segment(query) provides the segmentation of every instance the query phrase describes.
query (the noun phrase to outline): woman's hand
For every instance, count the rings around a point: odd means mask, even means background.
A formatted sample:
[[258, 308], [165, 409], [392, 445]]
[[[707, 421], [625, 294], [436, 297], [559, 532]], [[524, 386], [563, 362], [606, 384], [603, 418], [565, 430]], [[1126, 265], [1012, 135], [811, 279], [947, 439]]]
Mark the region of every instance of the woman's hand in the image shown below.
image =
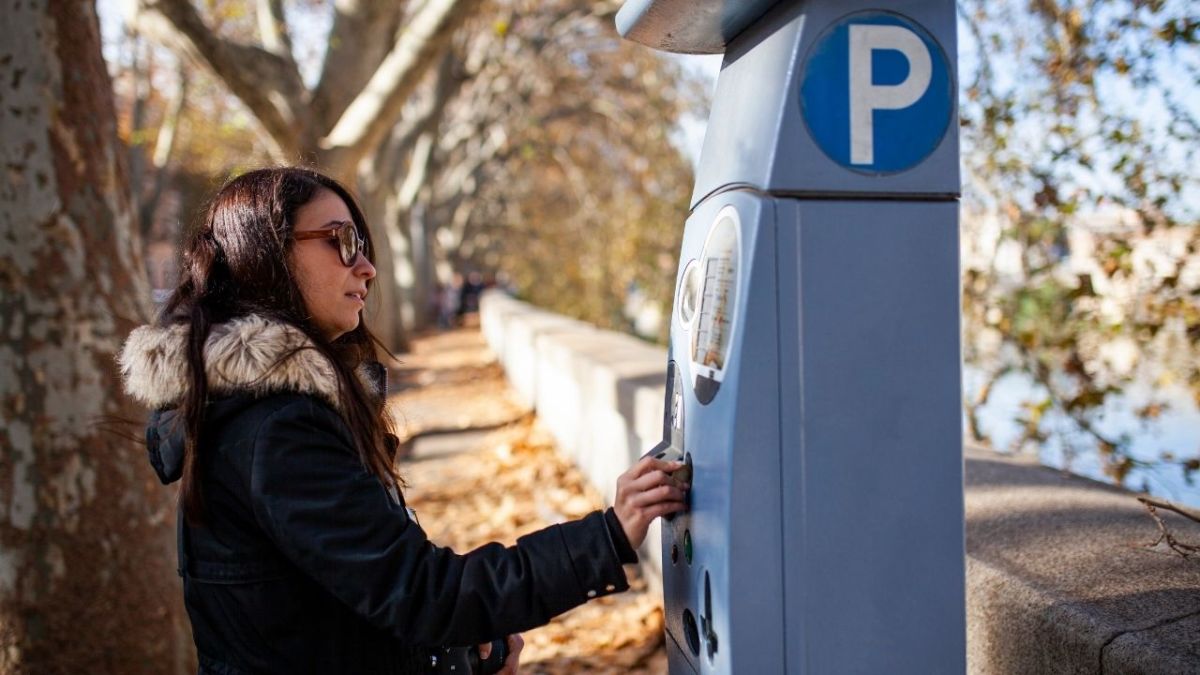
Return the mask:
[[686, 508], [684, 492], [688, 486], [677, 486], [669, 474], [685, 466], [683, 462], [670, 462], [647, 456], [642, 459], [618, 478], [614, 509], [632, 548], [637, 549], [645, 539], [650, 522], [657, 517], [682, 511]]
[[[524, 645], [523, 637], [519, 634], [508, 635], [506, 640], [508, 653], [505, 659], [505, 666], [499, 671], [497, 671], [497, 675], [517, 675], [519, 664], [519, 655]], [[478, 646], [480, 660], [486, 660], [491, 653], [491, 642]]]

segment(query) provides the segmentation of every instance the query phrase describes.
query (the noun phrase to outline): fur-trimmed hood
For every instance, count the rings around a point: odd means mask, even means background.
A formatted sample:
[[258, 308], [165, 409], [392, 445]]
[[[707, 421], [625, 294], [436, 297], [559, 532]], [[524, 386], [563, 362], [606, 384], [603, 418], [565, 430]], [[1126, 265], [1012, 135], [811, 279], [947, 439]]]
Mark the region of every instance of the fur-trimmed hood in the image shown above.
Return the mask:
[[[304, 333], [293, 326], [254, 314], [213, 326], [204, 348], [205, 367], [210, 392], [216, 396], [243, 393], [259, 396], [283, 392], [312, 394], [327, 402], [340, 412], [337, 378], [332, 364], [315, 347]], [[118, 359], [126, 392], [145, 406], [157, 410], [175, 407], [181, 402], [188, 386], [187, 341], [189, 327], [185, 325], [160, 326], [148, 325], [135, 329], [128, 338]], [[380, 364], [363, 364], [356, 372], [368, 392], [383, 397], [382, 378], [374, 376]]]

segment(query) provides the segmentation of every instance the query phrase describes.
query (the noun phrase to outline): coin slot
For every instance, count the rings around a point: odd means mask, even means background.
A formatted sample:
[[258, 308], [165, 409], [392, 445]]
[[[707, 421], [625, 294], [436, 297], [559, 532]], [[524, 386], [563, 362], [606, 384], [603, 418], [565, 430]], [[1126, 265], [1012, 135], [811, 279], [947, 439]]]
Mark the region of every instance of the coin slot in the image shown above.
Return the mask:
[[698, 656], [700, 652], [700, 639], [696, 621], [694, 615], [689, 609], [685, 609], [683, 615], [685, 639], [689, 648], [692, 652], [694, 656]]
[[[688, 513], [691, 509], [691, 487], [694, 477], [691, 454], [687, 453], [684, 457], [684, 461], [685, 467], [672, 474], [673, 479], [687, 484], [689, 489], [684, 494], [685, 510], [681, 513]], [[664, 519], [669, 522], [673, 521], [680, 513], [665, 514]], [[678, 457], [678, 450], [671, 448], [673, 452], [673, 460], [677, 461]]]
[[712, 662], [717, 651], [718, 647], [718, 640], [713, 619], [711, 581], [709, 572], [706, 570], [704, 576], [704, 604], [703, 613], [701, 619], [701, 627], [703, 634], [707, 655], [710, 662]]
[[685, 493], [685, 513], [691, 511], [692, 505], [692, 490], [691, 488], [695, 481], [695, 474], [691, 452], [685, 453], [684, 460], [688, 485], [689, 489]]

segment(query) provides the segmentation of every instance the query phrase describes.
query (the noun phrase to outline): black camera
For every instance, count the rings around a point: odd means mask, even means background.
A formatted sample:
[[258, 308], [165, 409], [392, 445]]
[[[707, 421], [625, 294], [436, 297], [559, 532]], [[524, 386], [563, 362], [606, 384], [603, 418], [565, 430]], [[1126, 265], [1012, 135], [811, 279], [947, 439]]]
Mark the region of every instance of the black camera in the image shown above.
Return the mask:
[[460, 675], [489, 675], [500, 671], [504, 666], [507, 656], [507, 645], [505, 640], [499, 639], [491, 642], [492, 650], [487, 660], [480, 659], [478, 646], [445, 648], [435, 650], [430, 656], [429, 673]]

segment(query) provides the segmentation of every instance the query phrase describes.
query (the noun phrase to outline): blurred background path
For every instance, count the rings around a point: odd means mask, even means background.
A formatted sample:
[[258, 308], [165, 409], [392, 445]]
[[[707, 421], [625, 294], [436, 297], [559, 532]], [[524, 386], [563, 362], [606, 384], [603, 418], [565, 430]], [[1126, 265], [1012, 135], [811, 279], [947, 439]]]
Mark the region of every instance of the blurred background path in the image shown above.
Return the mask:
[[[462, 553], [493, 540], [512, 545], [518, 537], [551, 524], [579, 517], [604, 506], [600, 495], [571, 464], [557, 453], [552, 438], [508, 390], [503, 373], [476, 327], [471, 326], [414, 339], [410, 352], [397, 355], [401, 363], [392, 369], [390, 405], [410, 454], [400, 465], [407, 484], [406, 498], [433, 541]], [[596, 673], [667, 673], [660, 597], [650, 592], [635, 566], [625, 566], [632, 587], [629, 592], [599, 599], [557, 618], [547, 626], [524, 634], [526, 644], [522, 657], [522, 672], [536, 674]]]

